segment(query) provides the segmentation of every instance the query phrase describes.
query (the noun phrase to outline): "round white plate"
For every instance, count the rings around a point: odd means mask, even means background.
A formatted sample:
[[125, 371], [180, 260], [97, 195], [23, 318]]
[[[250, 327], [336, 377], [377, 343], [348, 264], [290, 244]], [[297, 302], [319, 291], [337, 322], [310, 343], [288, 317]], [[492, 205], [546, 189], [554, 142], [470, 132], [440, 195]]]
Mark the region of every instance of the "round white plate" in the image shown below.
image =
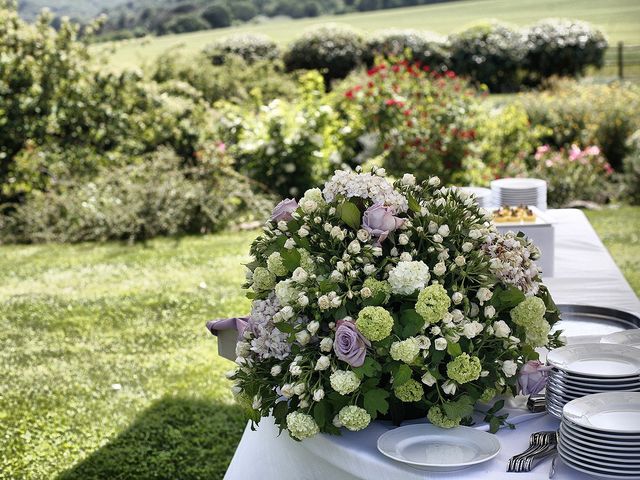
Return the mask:
[[569, 427], [573, 431], [579, 432], [587, 436], [599, 437], [607, 439], [620, 440], [628, 440], [633, 441], [640, 442], [640, 434], [636, 433], [619, 433], [607, 432], [599, 430], [596, 430], [581, 426], [574, 423], [570, 420], [566, 418], [563, 418], [563, 423]]
[[[581, 374], [571, 373], [553, 368], [549, 373], [549, 377], [556, 379], [560, 379], [564, 381], [573, 382], [580, 382], [605, 386], [611, 386], [636, 384], [640, 384], [640, 375], [634, 375], [617, 377], [613, 378], [609, 377], [597, 377], [586, 374]], [[603, 345], [613, 345], [611, 344], [600, 344]], [[628, 349], [633, 347], [624, 347]]]
[[379, 451], [384, 455], [392, 459], [421, 469], [435, 471], [448, 471], [457, 470], [488, 461], [498, 455], [501, 447], [495, 435], [472, 428], [463, 426], [450, 429], [445, 429], [429, 424], [417, 424], [398, 427], [383, 434], [378, 438], [377, 445]]
[[640, 356], [637, 349], [623, 345], [619, 345], [600, 343], [594, 344], [577, 344], [564, 346], [550, 351], [547, 356], [547, 362], [557, 368], [566, 372], [593, 377], [616, 378], [640, 375]]
[[546, 389], [565, 393], [566, 394], [571, 395], [575, 398], [591, 394], [597, 393], [601, 393], [609, 391], [619, 391], [621, 390], [634, 391], [635, 387], [630, 388], [626, 388], [608, 389], [592, 388], [590, 389], [586, 387], [576, 387], [550, 380], [548, 379]]
[[635, 329], [631, 330], [627, 330], [613, 333], [605, 336], [601, 338], [601, 343], [619, 344], [639, 348], [640, 348], [640, 329]]
[[613, 450], [606, 450], [605, 448], [598, 446], [594, 446], [593, 444], [585, 445], [575, 440], [576, 439], [568, 434], [561, 434], [560, 441], [567, 445], [570, 451], [576, 450], [577, 454], [593, 455], [596, 450], [598, 455], [603, 455], [615, 459], [630, 461], [637, 463], [640, 463], [638, 459], [638, 453], [634, 451], [628, 451], [628, 449], [623, 449], [615, 451]]
[[636, 383], [603, 383], [605, 382], [598, 383], [588, 380], [586, 382], [582, 382], [564, 377], [557, 375], [550, 375], [547, 382], [548, 384], [552, 383], [558, 386], [564, 386], [579, 390], [592, 389], [599, 389], [603, 392], [610, 390], [615, 391], [640, 388], [640, 382]]
[[617, 454], [620, 452], [629, 452], [630, 450], [628, 446], [602, 443], [595, 442], [592, 438], [586, 437], [581, 434], [577, 433], [566, 428], [564, 423], [560, 426], [561, 435], [567, 436], [573, 441], [585, 447], [593, 450], [594, 446], [606, 453]]
[[640, 439], [626, 436], [620, 436], [616, 437], [614, 433], [608, 438], [596, 435], [590, 432], [586, 432], [577, 428], [569, 421], [565, 417], [563, 420], [563, 425], [567, 434], [573, 437], [578, 437], [588, 442], [595, 444], [611, 446], [622, 446], [637, 451], [640, 458]]
[[558, 451], [563, 460], [565, 460], [573, 466], [578, 466], [587, 471], [593, 474], [602, 475], [602, 474], [613, 475], [622, 475], [624, 479], [629, 477], [636, 478], [640, 478], [640, 469], [619, 467], [618, 467], [606, 462], [603, 458], [602, 463], [596, 460], [592, 460], [588, 461], [582, 458], [579, 458], [574, 452], [570, 452], [565, 446], [558, 444]]
[[564, 407], [563, 413], [568, 420], [580, 426], [601, 431], [616, 433], [640, 433], [640, 392], [610, 392], [590, 395], [568, 402]]

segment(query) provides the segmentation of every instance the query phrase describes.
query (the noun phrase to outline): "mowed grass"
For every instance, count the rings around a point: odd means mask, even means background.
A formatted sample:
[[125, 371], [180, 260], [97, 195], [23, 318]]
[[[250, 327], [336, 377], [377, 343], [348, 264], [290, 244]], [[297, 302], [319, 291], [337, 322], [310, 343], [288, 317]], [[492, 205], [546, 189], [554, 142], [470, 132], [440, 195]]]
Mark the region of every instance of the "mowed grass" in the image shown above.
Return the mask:
[[[234, 404], [224, 374], [233, 364], [216, 356], [216, 342], [204, 328], [205, 320], [248, 312], [249, 304], [241, 289], [249, 245], [256, 232], [246, 232], [177, 239], [157, 239], [144, 245], [104, 244], [13, 246], [0, 246], [0, 480], [181, 479], [222, 479], [241, 435], [245, 421], [241, 409]], [[638, 238], [640, 207], [625, 207], [588, 213], [590, 219], [637, 292], [640, 291], [640, 243]]]
[[213, 40], [236, 33], [263, 33], [283, 45], [300, 35], [305, 29], [321, 23], [336, 22], [349, 25], [367, 32], [389, 28], [409, 28], [433, 31], [444, 35], [460, 29], [471, 23], [486, 19], [496, 19], [522, 26], [542, 18], [557, 17], [573, 18], [591, 22], [605, 31], [612, 45], [621, 40], [630, 44], [640, 44], [640, 3], [636, 0], [567, 0], [469, 0], [414, 7], [295, 20], [275, 20], [260, 24], [182, 34], [123, 41], [97, 45], [94, 50], [106, 53], [113, 68], [135, 67], [152, 60], [169, 48], [181, 47], [186, 53], [196, 53]]

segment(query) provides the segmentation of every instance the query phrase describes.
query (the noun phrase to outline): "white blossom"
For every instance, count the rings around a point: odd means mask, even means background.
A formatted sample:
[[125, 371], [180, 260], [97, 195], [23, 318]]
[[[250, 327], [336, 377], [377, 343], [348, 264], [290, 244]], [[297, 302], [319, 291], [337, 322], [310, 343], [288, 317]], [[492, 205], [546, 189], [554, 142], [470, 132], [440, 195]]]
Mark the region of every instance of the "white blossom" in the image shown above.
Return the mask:
[[388, 281], [391, 287], [393, 293], [403, 295], [409, 295], [413, 293], [417, 290], [421, 290], [425, 288], [430, 278], [429, 269], [427, 265], [421, 261], [412, 261], [408, 262], [402, 262], [390, 271]]
[[426, 372], [421, 378], [422, 383], [430, 387], [434, 385], [436, 383], [436, 379], [435, 378], [430, 372]]
[[321, 355], [318, 359], [316, 363], [314, 368], [316, 371], [320, 371], [325, 370], [330, 366], [330, 359], [329, 357], [325, 355]]
[[448, 343], [446, 339], [442, 337], [439, 337], [435, 339], [434, 343], [435, 349], [441, 351], [446, 349]]
[[493, 325], [494, 335], [499, 338], [508, 338], [511, 332], [510, 328], [506, 322], [502, 320], [500, 320], [493, 323]]
[[320, 345], [320, 350], [324, 352], [330, 352], [332, 349], [333, 345], [333, 341], [330, 337], [326, 337], [321, 340]]
[[511, 377], [515, 375], [517, 371], [517, 365], [514, 361], [510, 360], [507, 360], [503, 362], [502, 369], [506, 377]]

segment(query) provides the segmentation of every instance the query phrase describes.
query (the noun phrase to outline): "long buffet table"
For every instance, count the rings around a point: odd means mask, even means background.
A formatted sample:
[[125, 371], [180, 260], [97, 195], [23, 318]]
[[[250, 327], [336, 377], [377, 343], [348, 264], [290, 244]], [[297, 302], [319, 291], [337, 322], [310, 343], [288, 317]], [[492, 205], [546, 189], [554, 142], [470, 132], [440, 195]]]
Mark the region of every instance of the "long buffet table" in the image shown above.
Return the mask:
[[[447, 473], [427, 472], [399, 464], [378, 453], [376, 446], [377, 438], [393, 426], [386, 422], [375, 422], [362, 432], [346, 432], [340, 437], [321, 434], [301, 442], [292, 441], [286, 432], [279, 436], [276, 428], [271, 419], [263, 419], [256, 431], [251, 431], [248, 425], [226, 474], [225, 480], [266, 479], [289, 480], [334, 480], [373, 479], [377, 480], [452, 479], [520, 479], [524, 480], [548, 478], [550, 459], [528, 473], [506, 473], [506, 466], [509, 458], [527, 448], [529, 435], [537, 431], [558, 429], [558, 420], [546, 414], [531, 415], [514, 404], [510, 416], [518, 425], [515, 430], [502, 429], [497, 434], [502, 447], [500, 454], [489, 462], [463, 470]], [[640, 313], [640, 302], [582, 212], [577, 209], [548, 210], [545, 215], [555, 224], [555, 276], [544, 279], [557, 303], [602, 306]], [[554, 479], [561, 480], [577, 480], [587, 476], [560, 464]]]

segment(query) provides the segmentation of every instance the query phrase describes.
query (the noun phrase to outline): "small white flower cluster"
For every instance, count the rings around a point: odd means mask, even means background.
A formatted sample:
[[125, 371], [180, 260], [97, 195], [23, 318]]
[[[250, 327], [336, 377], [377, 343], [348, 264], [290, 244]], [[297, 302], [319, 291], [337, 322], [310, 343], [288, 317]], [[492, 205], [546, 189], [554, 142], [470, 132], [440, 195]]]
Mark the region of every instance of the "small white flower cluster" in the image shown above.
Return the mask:
[[382, 175], [384, 169], [378, 169], [377, 173], [359, 173], [351, 171], [337, 170], [334, 175], [325, 185], [323, 191], [323, 195], [326, 202], [333, 202], [339, 194], [347, 198], [357, 197], [365, 199], [369, 199], [377, 203], [381, 203], [393, 209], [395, 213], [405, 212], [408, 208], [408, 202], [405, 196], [398, 192], [394, 188]]
[[256, 354], [260, 359], [276, 358], [280, 360], [284, 359], [290, 354], [291, 346], [288, 340], [288, 335], [275, 328], [274, 323], [274, 318], [280, 311], [280, 305], [273, 292], [266, 300], [254, 300], [251, 313], [248, 322], [248, 330], [253, 338], [250, 341], [250, 350]]
[[403, 261], [389, 272], [388, 281], [391, 287], [393, 293], [401, 295], [409, 295], [424, 288], [428, 283], [430, 279], [429, 268], [423, 261]]
[[486, 242], [483, 247], [484, 251], [491, 257], [490, 264], [491, 271], [504, 283], [516, 286], [527, 295], [534, 295], [538, 293], [540, 272], [534, 260], [540, 257], [540, 251], [534, 244], [524, 238], [518, 237], [512, 231], [505, 234], [491, 233], [487, 235]]

